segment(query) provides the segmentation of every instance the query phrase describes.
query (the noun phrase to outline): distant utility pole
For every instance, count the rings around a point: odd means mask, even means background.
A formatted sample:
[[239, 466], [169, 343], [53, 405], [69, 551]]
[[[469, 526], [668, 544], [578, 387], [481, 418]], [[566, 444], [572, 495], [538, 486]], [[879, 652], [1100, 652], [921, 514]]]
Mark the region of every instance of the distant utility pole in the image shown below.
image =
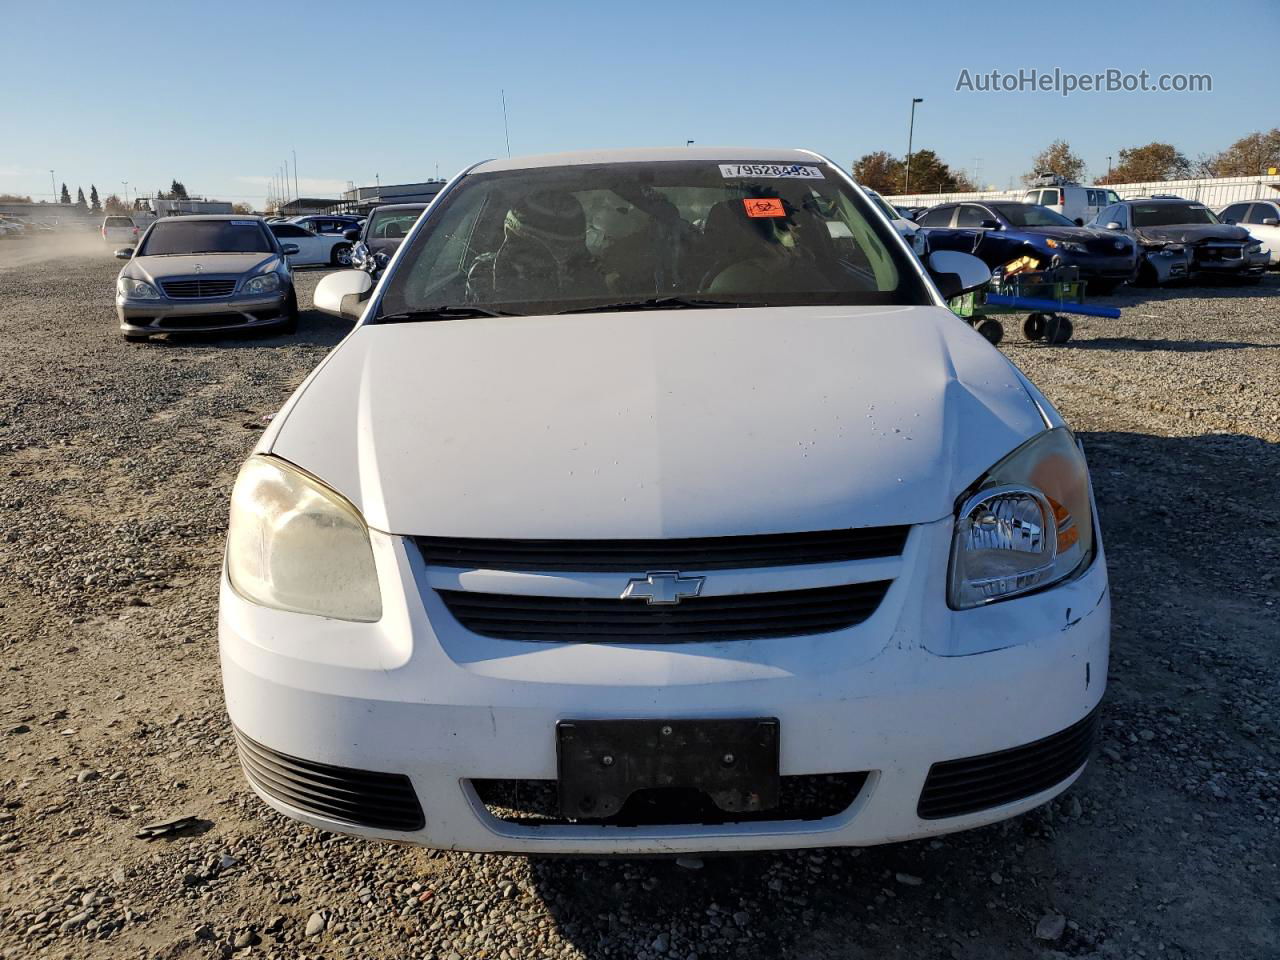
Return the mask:
[[54, 170], [50, 168], [51, 186], [51, 202], [57, 202], [59, 198], [59, 193], [58, 195], [54, 174]]
[[293, 161], [295, 196], [300, 196], [300, 192], [298, 186], [298, 182], [296, 158], [296, 149], [292, 151]]
[[1112, 171], [1112, 156], [1109, 155], [1107, 158], [1107, 172], [1109, 178]]
[[502, 101], [504, 128], [504, 133], [507, 151], [509, 158], [511, 155], [507, 107], [505, 99], [505, 91], [503, 88], [500, 92]]
[[129, 199], [128, 182], [126, 179], [121, 181], [124, 191], [125, 197], [124, 197], [126, 208], [127, 208], [129, 204]]
[[905, 174], [904, 193], [909, 194], [911, 165], [913, 141], [914, 114], [916, 105], [923, 102], [923, 98], [913, 98], [911, 102], [911, 109], [909, 129], [909, 135]]

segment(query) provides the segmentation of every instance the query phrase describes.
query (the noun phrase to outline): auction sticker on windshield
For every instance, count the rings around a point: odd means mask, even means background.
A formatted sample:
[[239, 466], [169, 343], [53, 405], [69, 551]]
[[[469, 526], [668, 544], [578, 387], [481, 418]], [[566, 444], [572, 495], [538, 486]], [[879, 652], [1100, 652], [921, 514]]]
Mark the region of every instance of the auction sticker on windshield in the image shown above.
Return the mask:
[[719, 168], [723, 177], [728, 178], [750, 177], [761, 178], [825, 179], [819, 167], [799, 164], [720, 164]]
[[742, 200], [748, 217], [752, 218], [771, 217], [785, 217], [786, 215], [782, 200], [775, 198], [749, 198]]

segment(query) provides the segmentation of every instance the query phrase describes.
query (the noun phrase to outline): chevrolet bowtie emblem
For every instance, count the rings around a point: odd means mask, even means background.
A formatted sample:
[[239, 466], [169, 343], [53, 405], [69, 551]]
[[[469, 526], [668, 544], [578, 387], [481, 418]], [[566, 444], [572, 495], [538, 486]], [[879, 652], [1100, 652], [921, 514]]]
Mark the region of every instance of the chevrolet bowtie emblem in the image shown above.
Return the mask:
[[680, 603], [681, 599], [698, 596], [706, 578], [700, 577], [684, 577], [677, 571], [647, 573], [645, 577], [630, 580], [621, 595], [621, 599], [645, 599], [648, 605], [674, 605]]

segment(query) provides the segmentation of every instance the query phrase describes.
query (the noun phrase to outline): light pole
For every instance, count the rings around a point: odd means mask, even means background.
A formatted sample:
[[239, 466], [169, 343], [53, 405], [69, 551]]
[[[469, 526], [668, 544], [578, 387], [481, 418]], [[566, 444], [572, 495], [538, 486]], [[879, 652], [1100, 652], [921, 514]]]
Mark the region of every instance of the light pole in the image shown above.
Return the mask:
[[124, 189], [125, 197], [124, 196], [126, 210], [129, 206], [128, 189], [128, 180], [122, 180], [121, 182]]
[[57, 203], [59, 199], [59, 195], [57, 191], [54, 174], [54, 170], [50, 168], [51, 184], [51, 202]]
[[923, 98], [913, 98], [911, 102], [911, 110], [909, 130], [909, 136], [905, 175], [904, 193], [909, 193], [914, 121], [914, 115], [916, 104], [923, 102]]

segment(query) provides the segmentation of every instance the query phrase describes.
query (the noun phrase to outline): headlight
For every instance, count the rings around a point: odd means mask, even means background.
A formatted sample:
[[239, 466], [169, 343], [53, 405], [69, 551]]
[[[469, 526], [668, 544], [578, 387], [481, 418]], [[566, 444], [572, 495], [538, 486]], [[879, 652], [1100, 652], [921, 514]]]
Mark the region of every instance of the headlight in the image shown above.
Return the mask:
[[1246, 253], [1255, 254], [1262, 252], [1262, 243], [1257, 241], [1248, 244], [1246, 248]]
[[279, 290], [281, 286], [279, 276], [274, 272], [253, 277], [245, 284], [244, 292], [248, 294], [261, 294], [273, 292]]
[[1093, 524], [1086, 462], [1069, 430], [1061, 427], [1040, 434], [1003, 459], [983, 476], [959, 506], [953, 540], [947, 601], [954, 609], [965, 609], [1021, 595], [1067, 579], [1087, 565], [1094, 553]]
[[158, 291], [149, 283], [125, 277], [120, 277], [117, 282], [118, 293], [124, 298], [138, 300], [155, 300], [160, 298]]
[[302, 471], [274, 458], [254, 455], [242, 467], [232, 493], [227, 551], [227, 573], [232, 585], [245, 599], [273, 608], [351, 621], [372, 622], [381, 619], [382, 606], [367, 526], [357, 510], [342, 497]]

